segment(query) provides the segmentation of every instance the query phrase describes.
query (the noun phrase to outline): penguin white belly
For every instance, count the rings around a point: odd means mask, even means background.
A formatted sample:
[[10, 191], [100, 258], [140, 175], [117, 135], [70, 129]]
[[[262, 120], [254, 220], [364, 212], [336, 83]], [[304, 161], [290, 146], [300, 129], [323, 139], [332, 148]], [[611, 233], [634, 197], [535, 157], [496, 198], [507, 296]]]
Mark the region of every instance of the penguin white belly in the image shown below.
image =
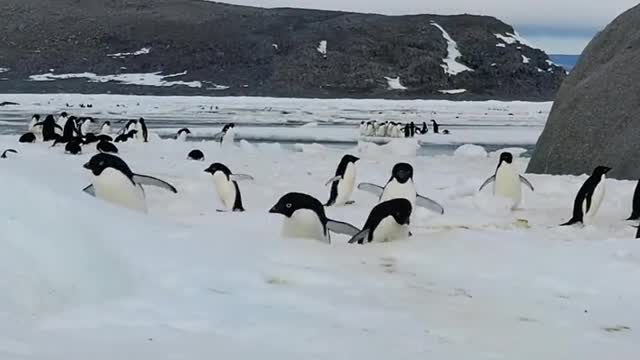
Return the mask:
[[178, 135], [177, 140], [179, 141], [183, 141], [183, 142], [187, 140], [187, 134], [186, 132], [182, 132]]
[[90, 130], [90, 123], [89, 121], [85, 121], [81, 126], [81, 131], [83, 135], [86, 135]]
[[338, 193], [335, 204], [339, 206], [339, 205], [343, 205], [350, 200], [355, 186], [356, 178], [356, 171], [354, 163], [349, 163], [347, 166], [342, 180], [339, 181], [337, 189]]
[[381, 197], [380, 202], [382, 202], [398, 198], [404, 198], [410, 201], [413, 209], [415, 207], [416, 199], [417, 195], [414, 184], [410, 180], [403, 184], [399, 183], [394, 179], [387, 184]]
[[388, 216], [381, 221], [375, 229], [373, 233], [372, 242], [387, 242], [401, 239], [408, 238], [409, 228], [408, 226], [398, 224], [392, 216]]
[[299, 209], [294, 212], [291, 217], [285, 217], [283, 224], [283, 231], [282, 233], [283, 237], [292, 238], [298, 238], [313, 239], [325, 242], [330, 243], [330, 239], [324, 233], [324, 229], [322, 224], [316, 213], [314, 211], [307, 209]]
[[515, 173], [512, 164], [502, 164], [497, 170], [495, 177], [495, 181], [493, 185], [494, 195], [509, 199], [512, 201], [512, 209], [517, 208], [520, 203], [522, 194], [521, 193], [521, 185], [519, 176]]
[[32, 119], [29, 124], [28, 127], [28, 131], [33, 132], [34, 130], [34, 125], [37, 123], [35, 119]]
[[359, 134], [361, 135], [365, 135], [366, 133], [366, 125], [360, 125], [359, 130]]
[[376, 136], [382, 137], [385, 136], [387, 127], [386, 125], [383, 125], [379, 127], [376, 132]]
[[375, 131], [373, 126], [372, 125], [368, 125], [366, 131], [366, 136], [372, 136], [374, 135], [374, 131]]
[[235, 135], [235, 131], [231, 128], [229, 128], [225, 134], [223, 136], [222, 144], [223, 146], [227, 146], [232, 144], [234, 143]]
[[235, 187], [232, 181], [228, 180], [226, 176], [223, 172], [218, 171], [213, 175], [213, 179], [219, 199], [220, 201], [227, 210], [232, 210], [234, 205], [236, 196], [236, 192]]
[[109, 126], [103, 126], [101, 130], [100, 135], [110, 135], [111, 133], [111, 127]]
[[[605, 195], [605, 176], [603, 175], [600, 181], [596, 187], [593, 194], [591, 199], [591, 203], [589, 211], [585, 213], [586, 218], [591, 218], [596, 215], [603, 200]], [[586, 199], [583, 203], [583, 213], [586, 209]]]
[[145, 197], [143, 188], [138, 184], [133, 184], [125, 175], [118, 171], [107, 167], [99, 176], [94, 176], [93, 184], [96, 197], [104, 200], [136, 211], [147, 212]]

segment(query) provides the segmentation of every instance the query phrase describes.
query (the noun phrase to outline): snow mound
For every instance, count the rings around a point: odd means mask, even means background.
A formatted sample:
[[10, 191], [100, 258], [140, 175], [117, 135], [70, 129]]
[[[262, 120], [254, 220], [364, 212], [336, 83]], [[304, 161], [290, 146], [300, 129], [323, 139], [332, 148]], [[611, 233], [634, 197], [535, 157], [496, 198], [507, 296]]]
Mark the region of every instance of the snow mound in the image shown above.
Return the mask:
[[458, 157], [473, 158], [486, 158], [488, 155], [487, 151], [481, 146], [472, 144], [466, 144], [457, 148], [454, 153], [454, 156]]
[[439, 90], [440, 93], [447, 94], [459, 94], [464, 93], [468, 90], [464, 89], [454, 89], [450, 90]]
[[444, 64], [441, 65], [446, 73], [450, 75], [456, 75], [462, 72], [467, 71], [473, 71], [472, 69], [461, 63], [456, 60], [462, 55], [458, 49], [457, 44], [444, 29], [438, 24], [434, 22], [431, 22], [431, 25], [437, 27], [441, 32], [448, 45], [447, 50], [447, 57], [443, 59]]
[[195, 88], [202, 88], [202, 82], [198, 81], [184, 82], [186, 81], [170, 81], [166, 79], [186, 75], [186, 71], [180, 73], [163, 75], [159, 72], [151, 73], [128, 73], [109, 75], [97, 75], [89, 72], [81, 73], [59, 74], [49, 73], [29, 76], [30, 81], [51, 81], [69, 79], [88, 79], [89, 82], [117, 82], [128, 85], [154, 86], [159, 87], [184, 86]]
[[400, 77], [393, 78], [387, 77], [385, 77], [387, 84], [389, 90], [407, 90], [407, 87], [403, 86], [401, 82]]
[[401, 138], [399, 139], [391, 139], [388, 143], [381, 145], [376, 144], [372, 142], [362, 141], [358, 141], [357, 151], [370, 157], [404, 156], [415, 157], [420, 146], [417, 139], [411, 139]]

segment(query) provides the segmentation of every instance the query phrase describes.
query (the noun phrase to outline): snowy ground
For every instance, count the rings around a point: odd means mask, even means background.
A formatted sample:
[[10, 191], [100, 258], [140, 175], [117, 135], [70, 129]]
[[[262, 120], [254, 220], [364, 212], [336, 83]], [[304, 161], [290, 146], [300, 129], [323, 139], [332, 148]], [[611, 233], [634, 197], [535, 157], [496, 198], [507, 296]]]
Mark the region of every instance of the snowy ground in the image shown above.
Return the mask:
[[[640, 243], [633, 241], [635, 230], [622, 220], [629, 215], [634, 182], [608, 180], [607, 196], [595, 223], [582, 228], [561, 228], [556, 225], [569, 219], [574, 195], [586, 177], [526, 175], [536, 188], [534, 193], [524, 190], [523, 209], [511, 213], [487, 191], [479, 195], [475, 190], [495, 170], [497, 154], [478, 158], [473, 150], [453, 156], [415, 156], [415, 144], [405, 142], [384, 146], [361, 144], [346, 151], [362, 158], [358, 165], [358, 180], [384, 184], [394, 163], [402, 161], [413, 163], [418, 190], [445, 205], [445, 216], [418, 212], [411, 240], [351, 247], [342, 236], [333, 236], [333, 244], [280, 238], [281, 217], [266, 212], [287, 191], [303, 191], [326, 201], [329, 189], [324, 186], [344, 152], [317, 145], [300, 145], [301, 152], [286, 151], [278, 144], [260, 145], [242, 142], [229, 150], [211, 142], [185, 143], [168, 140], [120, 145], [121, 155], [135, 172], [157, 176], [176, 185], [178, 195], [151, 188], [147, 190], [150, 214], [142, 215], [106, 204], [81, 192], [90, 176], [81, 165], [94, 153], [90, 146], [79, 156], [64, 155], [62, 148], [18, 144], [15, 136], [0, 136], [0, 149], [12, 147], [20, 152], [0, 161], [0, 213], [3, 221], [0, 232], [0, 359], [258, 359], [570, 359], [637, 358], [640, 335]], [[256, 181], [240, 183], [247, 213], [221, 213], [212, 181], [203, 170], [213, 161], [225, 162], [234, 172], [252, 174]], [[356, 190], [354, 206], [328, 209], [328, 216], [362, 226], [376, 199]], [[195, 147], [205, 151], [206, 162], [186, 161], [186, 153]], [[519, 157], [515, 164], [524, 170], [527, 160]], [[404, 105], [388, 102], [386, 106], [399, 108]], [[168, 107], [181, 105], [168, 101]]]

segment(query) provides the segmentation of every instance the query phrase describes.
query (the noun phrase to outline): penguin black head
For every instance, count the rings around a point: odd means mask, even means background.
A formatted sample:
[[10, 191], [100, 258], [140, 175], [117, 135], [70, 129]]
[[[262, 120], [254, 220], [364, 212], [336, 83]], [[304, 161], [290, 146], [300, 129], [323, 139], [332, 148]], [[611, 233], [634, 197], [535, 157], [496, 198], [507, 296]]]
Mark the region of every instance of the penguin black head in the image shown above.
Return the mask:
[[391, 179], [396, 179], [400, 183], [404, 184], [409, 180], [413, 178], [413, 168], [410, 164], [406, 163], [397, 163], [392, 170], [392, 175]]
[[105, 127], [103, 126], [108, 126], [112, 125], [110, 123], [110, 121], [104, 121], [102, 126]]
[[134, 178], [133, 177], [133, 173], [126, 163], [121, 159], [114, 155], [104, 153], [100, 153], [93, 156], [88, 162], [83, 165], [84, 168], [89, 170], [96, 176], [100, 176], [104, 170], [108, 168], [112, 168], [119, 171], [130, 179]]
[[76, 140], [73, 140], [68, 142], [65, 146], [65, 151], [73, 155], [75, 155], [80, 154], [82, 149], [81, 148], [80, 141]]
[[433, 123], [435, 123], [437, 122], [433, 119], [429, 120]]
[[62, 112], [61, 115], [62, 117], [66, 117], [69, 115], [65, 112]]
[[284, 195], [279, 200], [269, 211], [269, 213], [281, 214], [287, 217], [291, 217], [295, 211], [302, 209], [308, 209], [317, 213], [322, 222], [326, 221], [326, 217], [322, 203], [314, 197], [303, 193], [292, 192]]
[[196, 160], [199, 161], [203, 161], [205, 160], [203, 152], [197, 149], [194, 149], [188, 153], [188, 159]]
[[445, 129], [444, 131], [443, 129], [443, 134], [446, 135], [450, 134], [449, 130]]
[[346, 164], [350, 163], [354, 163], [360, 160], [360, 158], [354, 156], [349, 154], [345, 155], [344, 155], [341, 161], [341, 163], [345, 163]]
[[228, 178], [231, 174], [231, 170], [225, 165], [221, 163], [213, 163], [206, 169], [203, 171], [212, 174], [214, 176], [215, 172], [220, 171], [224, 173], [227, 177]]
[[361, 121], [361, 125], [365, 124], [365, 121]]
[[89, 144], [98, 141], [98, 139], [95, 134], [92, 133], [88, 133], [85, 135], [84, 144]]
[[608, 173], [611, 169], [610, 167], [604, 166], [597, 166], [593, 171], [593, 175], [596, 176], [601, 176]]
[[412, 206], [409, 200], [402, 198], [398, 198], [386, 201], [378, 205], [386, 212], [392, 216], [398, 224], [403, 225], [409, 225], [412, 211]]
[[511, 153], [507, 152], [503, 152], [502, 154], [501, 152], [499, 163], [500, 164], [503, 162], [510, 164], [513, 162], [513, 157]]
[[55, 120], [53, 116], [54, 115], [47, 115], [46, 119], [45, 117], [45, 122], [55, 122]]
[[191, 131], [187, 128], [183, 128], [181, 129], [176, 133], [179, 135], [184, 132], [184, 133], [189, 134], [191, 134]]
[[39, 114], [35, 114], [31, 117], [37, 121], [40, 119], [40, 115]]

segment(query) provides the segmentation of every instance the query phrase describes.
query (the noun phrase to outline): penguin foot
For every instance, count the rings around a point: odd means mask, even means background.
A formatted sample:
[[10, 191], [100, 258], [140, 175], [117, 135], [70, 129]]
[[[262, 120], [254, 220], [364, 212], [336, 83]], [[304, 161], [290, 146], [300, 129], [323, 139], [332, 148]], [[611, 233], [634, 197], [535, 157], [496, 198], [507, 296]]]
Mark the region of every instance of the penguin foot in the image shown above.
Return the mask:
[[350, 200], [350, 201], [345, 202], [345, 205], [354, 205], [355, 203], [355, 201], [354, 200]]
[[413, 236], [412, 232], [409, 231], [408, 234], [409, 237], [412, 237]]

